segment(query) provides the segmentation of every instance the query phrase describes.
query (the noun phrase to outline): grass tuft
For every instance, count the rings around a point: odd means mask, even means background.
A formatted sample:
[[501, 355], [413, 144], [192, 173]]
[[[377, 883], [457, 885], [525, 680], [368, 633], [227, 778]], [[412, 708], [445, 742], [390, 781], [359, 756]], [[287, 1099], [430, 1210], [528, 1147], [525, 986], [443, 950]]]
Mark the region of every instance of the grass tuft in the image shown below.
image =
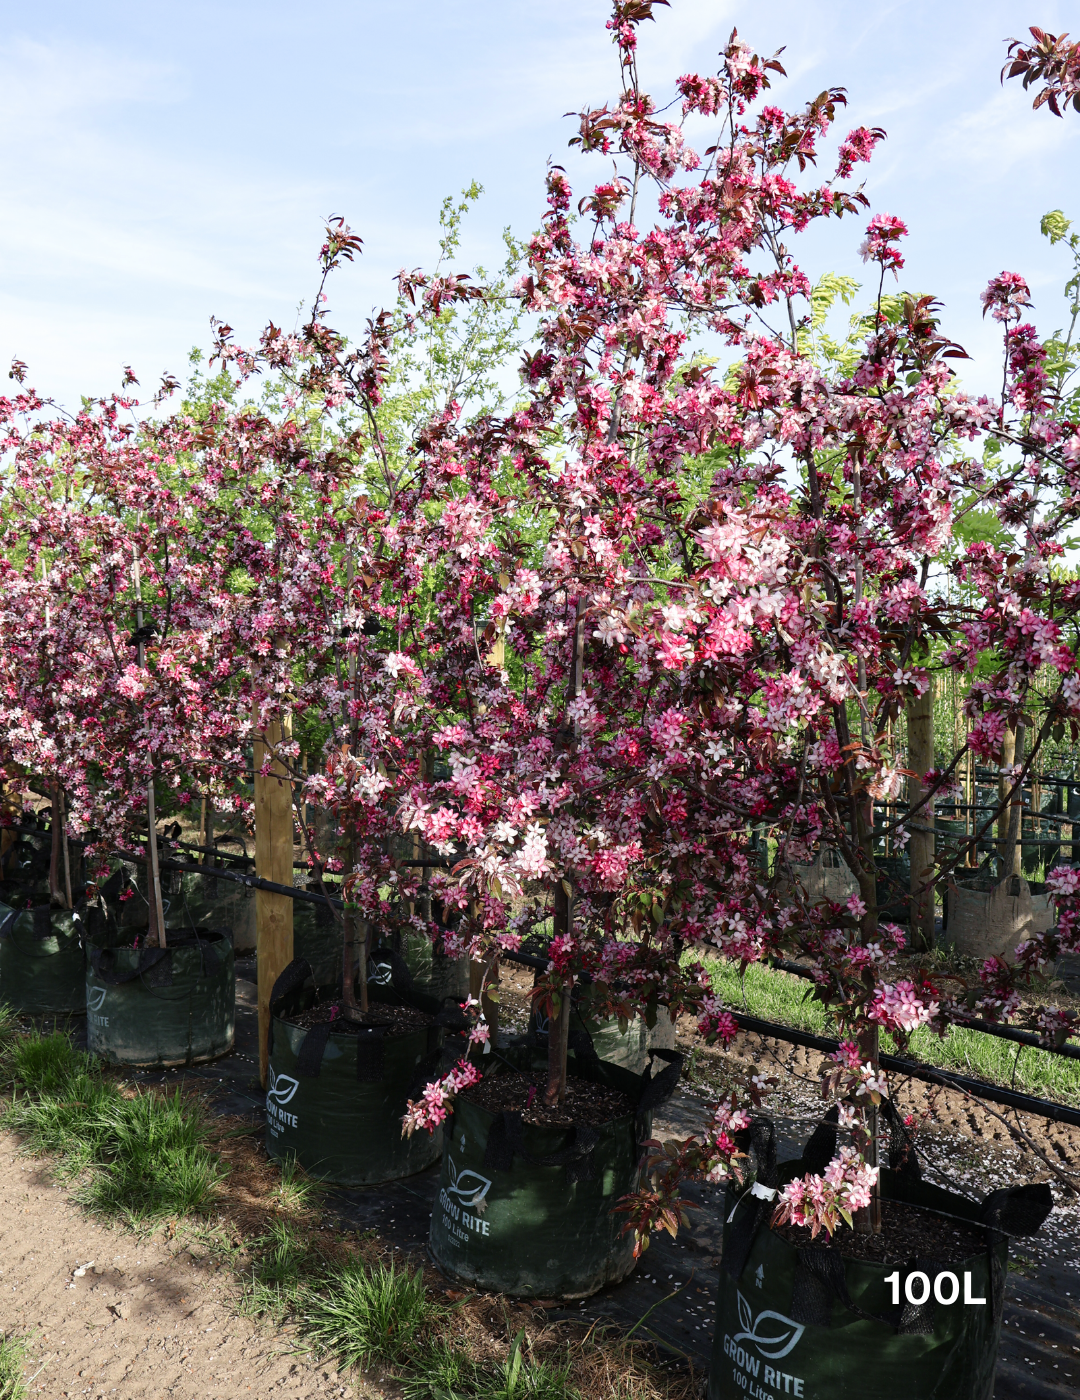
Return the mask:
[[306, 1329], [317, 1347], [334, 1353], [344, 1365], [363, 1369], [375, 1362], [401, 1366], [421, 1359], [426, 1349], [426, 1338], [441, 1319], [445, 1309], [427, 1293], [420, 1268], [413, 1272], [380, 1262], [370, 1266], [358, 1259], [330, 1269], [323, 1285], [308, 1294], [305, 1310]]
[[24, 1365], [26, 1357], [26, 1348], [24, 1343], [19, 1339], [0, 1333], [0, 1400], [26, 1400], [28, 1393], [24, 1380]]
[[76, 1050], [62, 1032], [44, 1036], [33, 1032], [13, 1043], [5, 1063], [16, 1094], [5, 1116], [5, 1125], [23, 1136], [30, 1151], [57, 1157], [56, 1173], [69, 1180], [83, 1177], [76, 1194], [81, 1203], [101, 1214], [118, 1215], [133, 1226], [166, 1217], [204, 1212], [212, 1205], [224, 1170], [203, 1142], [207, 1132], [202, 1104], [177, 1090], [168, 1095], [149, 1091], [125, 1092], [120, 1083], [107, 1077], [94, 1057]]
[[280, 1182], [271, 1193], [271, 1200], [278, 1209], [291, 1216], [302, 1216], [317, 1208], [321, 1203], [326, 1193], [326, 1186], [308, 1175], [291, 1154], [282, 1161]]

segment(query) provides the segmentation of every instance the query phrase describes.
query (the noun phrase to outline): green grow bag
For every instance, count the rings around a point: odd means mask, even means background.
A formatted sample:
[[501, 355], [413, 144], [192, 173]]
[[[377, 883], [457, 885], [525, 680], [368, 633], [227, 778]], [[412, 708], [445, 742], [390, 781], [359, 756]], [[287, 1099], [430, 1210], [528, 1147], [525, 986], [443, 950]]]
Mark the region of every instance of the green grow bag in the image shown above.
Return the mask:
[[170, 891], [164, 895], [166, 931], [180, 931], [208, 927], [231, 933], [234, 949], [254, 947], [254, 938], [244, 936], [254, 921], [254, 891], [236, 882], [212, 875], [205, 876], [185, 871]]
[[228, 1053], [233, 1047], [235, 1002], [234, 954], [229, 937], [221, 930], [201, 929], [194, 932], [170, 934], [168, 947], [90, 947], [86, 975], [87, 1049], [109, 1063], [146, 1067], [172, 1067], [206, 1061]]
[[[624, 1091], [636, 1104], [636, 1111], [597, 1128], [580, 1126], [548, 1128], [523, 1123], [519, 1113], [496, 1114], [459, 1096], [449, 1125], [439, 1190], [432, 1217], [429, 1244], [430, 1254], [442, 1272], [473, 1287], [520, 1297], [583, 1298], [626, 1277], [635, 1267], [632, 1233], [624, 1233], [625, 1216], [613, 1214], [613, 1206], [637, 1184], [642, 1142], [651, 1134], [651, 1111], [672, 1094], [681, 1070], [681, 1057], [671, 1052], [658, 1052], [667, 1067], [650, 1079], [587, 1056], [571, 1055], [570, 1073]], [[524, 1048], [499, 1052], [542, 1082], [547, 1060]]]
[[[589, 1038], [598, 1058], [602, 1061], [620, 1066], [637, 1075], [643, 1074], [647, 1065], [649, 1052], [649, 1033], [645, 1020], [639, 1016], [628, 1022], [626, 1031], [621, 1030], [617, 1018], [595, 1019], [575, 1001], [572, 1008], [571, 1039], [584, 1034]], [[529, 1021], [529, 1030], [536, 1036], [538, 1046], [547, 1047], [549, 1019], [543, 1012], [534, 1012]]]
[[[1049, 1187], [1022, 1187], [996, 1193], [980, 1206], [947, 1190], [882, 1169], [882, 1197], [906, 1202], [977, 1227], [984, 1245], [961, 1263], [940, 1264], [925, 1258], [884, 1264], [844, 1258], [824, 1240], [802, 1249], [778, 1236], [767, 1224], [773, 1205], [748, 1191], [728, 1199], [716, 1319], [707, 1400], [766, 1400], [783, 1395], [819, 1400], [991, 1400], [1000, 1332], [1008, 1246], [1004, 1229], [1016, 1233], [1037, 1229], [1051, 1207]], [[809, 1169], [801, 1161], [784, 1165], [775, 1179], [780, 1185]], [[907, 1279], [918, 1271], [928, 1280], [912, 1279], [915, 1306], [906, 1299]], [[894, 1304], [894, 1285], [885, 1281], [896, 1271], [898, 1304]]]
[[328, 905], [297, 900], [293, 902], [293, 944], [294, 958], [308, 962], [317, 986], [331, 986], [341, 978], [343, 958], [343, 926]]
[[908, 923], [910, 915], [909, 893], [910, 889], [910, 859], [906, 856], [879, 856], [875, 858], [878, 875], [876, 885], [876, 896], [879, 918], [895, 923]]
[[422, 934], [402, 932], [400, 953], [408, 969], [417, 990], [440, 1001], [447, 996], [461, 1002], [468, 997], [470, 989], [469, 959], [466, 955], [450, 956], [436, 949], [431, 940]]
[[[386, 1182], [420, 1172], [436, 1161], [442, 1149], [442, 1133], [402, 1135], [402, 1121], [408, 1100], [419, 1096], [426, 1081], [437, 1074], [443, 1030], [435, 1024], [399, 1036], [334, 1032], [331, 1022], [308, 1029], [291, 1024], [289, 1018], [330, 996], [331, 987], [316, 988], [307, 961], [297, 958], [283, 971], [271, 994], [268, 1089], [266, 1096], [266, 1145], [269, 1156], [278, 1160], [295, 1159], [311, 1177], [350, 1187]], [[434, 1015], [438, 1007], [421, 996], [410, 996], [409, 1002]], [[372, 986], [372, 1000], [396, 1000], [395, 993]]]
[[[385, 955], [392, 955], [400, 958], [407, 972], [411, 986], [417, 992], [441, 1002], [448, 997], [460, 1003], [470, 995], [470, 974], [469, 961], [466, 955], [450, 956], [438, 950], [429, 937], [414, 930], [398, 929], [389, 935], [378, 939], [372, 952], [368, 978], [383, 985], [390, 985], [386, 965], [379, 966]], [[440, 935], [449, 931], [439, 928]]]
[[0, 1003], [6, 1003], [19, 1013], [55, 1015], [81, 1013], [85, 1010], [85, 958], [81, 937], [81, 920], [78, 911], [53, 910], [47, 904], [18, 912], [0, 904]]

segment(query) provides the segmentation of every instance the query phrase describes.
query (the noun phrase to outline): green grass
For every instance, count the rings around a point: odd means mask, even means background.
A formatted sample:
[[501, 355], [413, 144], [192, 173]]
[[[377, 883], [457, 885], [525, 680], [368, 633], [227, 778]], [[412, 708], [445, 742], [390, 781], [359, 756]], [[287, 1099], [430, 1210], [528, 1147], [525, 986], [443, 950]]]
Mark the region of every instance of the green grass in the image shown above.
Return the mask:
[[381, 1263], [369, 1266], [358, 1260], [329, 1270], [322, 1285], [308, 1296], [305, 1314], [305, 1330], [319, 1349], [332, 1353], [345, 1365], [365, 1369], [375, 1362], [401, 1366], [424, 1358], [428, 1337], [446, 1309], [427, 1295], [420, 1269], [414, 1272]]
[[0, 1400], [26, 1400], [28, 1393], [23, 1379], [26, 1354], [25, 1344], [17, 1338], [0, 1334]]
[[[911, 1035], [909, 1055], [926, 1065], [953, 1070], [1064, 1104], [1080, 1105], [1080, 1063], [1033, 1047], [1022, 1047], [971, 1029], [953, 1027], [943, 1039], [924, 1028]], [[811, 985], [803, 978], [757, 965], [749, 965], [744, 978], [740, 977], [738, 965], [728, 959], [705, 958], [714, 989], [732, 1009], [820, 1035], [836, 1035], [824, 1006], [810, 998]], [[882, 1035], [882, 1049], [893, 1054], [897, 1047], [890, 1036]]]
[[9, 1041], [2, 1051], [4, 1077], [12, 1087], [13, 1099], [4, 1117], [4, 1125], [22, 1136], [29, 1151], [54, 1156], [58, 1175], [76, 1184], [75, 1197], [94, 1212], [120, 1217], [132, 1225], [206, 1211], [213, 1203], [223, 1170], [205, 1143], [205, 1114], [198, 1101], [180, 1093], [126, 1092], [117, 1080], [105, 1076], [98, 1060], [73, 1048], [65, 1034], [30, 1034]]
[[407, 1400], [581, 1400], [581, 1393], [569, 1383], [569, 1361], [529, 1355], [519, 1334], [502, 1363], [481, 1364], [450, 1333], [454, 1309], [427, 1292], [421, 1271], [381, 1261], [333, 1261], [319, 1246], [310, 1244], [294, 1223], [279, 1219], [258, 1244], [243, 1310], [281, 1322], [290, 1317], [316, 1352], [332, 1355], [343, 1368], [369, 1369], [375, 1365], [392, 1369]]

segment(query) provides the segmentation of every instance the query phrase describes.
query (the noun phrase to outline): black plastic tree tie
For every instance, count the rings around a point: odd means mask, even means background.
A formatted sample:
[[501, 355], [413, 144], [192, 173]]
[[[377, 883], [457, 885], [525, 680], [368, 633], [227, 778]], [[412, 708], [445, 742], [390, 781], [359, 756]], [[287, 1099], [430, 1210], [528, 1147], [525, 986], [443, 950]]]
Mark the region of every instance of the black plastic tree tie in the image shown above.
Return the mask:
[[387, 1028], [383, 1026], [359, 1028], [357, 1035], [357, 1057], [356, 1062], [358, 1082], [378, 1082], [384, 1078], [384, 1041]]
[[305, 1078], [311, 1078], [320, 1076], [322, 1062], [332, 1029], [332, 1022], [323, 1022], [311, 1027], [306, 1033], [298, 1051], [296, 1061], [296, 1071], [299, 1076]]

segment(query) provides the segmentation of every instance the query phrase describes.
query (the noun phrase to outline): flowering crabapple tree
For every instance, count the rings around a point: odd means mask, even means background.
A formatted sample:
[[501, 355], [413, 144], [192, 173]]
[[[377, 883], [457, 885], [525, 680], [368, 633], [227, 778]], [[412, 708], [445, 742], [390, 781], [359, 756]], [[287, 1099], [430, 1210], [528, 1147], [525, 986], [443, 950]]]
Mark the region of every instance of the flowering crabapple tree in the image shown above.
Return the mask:
[[[347, 1017], [367, 1011], [367, 965], [371, 939], [405, 927], [430, 934], [430, 898], [445, 911], [464, 901], [456, 883], [437, 870], [425, 883], [396, 815], [414, 779], [432, 765], [431, 729], [445, 724], [442, 712], [417, 702], [433, 657], [439, 657], [444, 624], [431, 604], [443, 542], [436, 523], [454, 495], [445, 473], [430, 473], [418, 448], [465, 409], [475, 416], [501, 394], [496, 368], [518, 345], [516, 309], [501, 292], [518, 252], [508, 237], [506, 266], [479, 297], [468, 275], [445, 276], [439, 268], [459, 247], [462, 218], [481, 190], [475, 185], [443, 206], [441, 256], [418, 315], [407, 298], [369, 322], [365, 338], [353, 344], [330, 326], [326, 289], [330, 275], [362, 250], [361, 240], [339, 219], [331, 220], [320, 255], [320, 280], [309, 317], [290, 335], [271, 324], [251, 350], [235, 345], [230, 327], [218, 323], [215, 352], [236, 394], [262, 381], [261, 403], [278, 427], [274, 443], [261, 431], [262, 451], [245, 453], [246, 486], [231, 478], [230, 491], [244, 490], [245, 519], [256, 518], [266, 553], [244, 576], [245, 607], [236, 613], [235, 645], [250, 654], [255, 726], [266, 737], [268, 720], [288, 709], [294, 736], [274, 745], [268, 760], [281, 762], [295, 779], [296, 815], [314, 874], [324, 890], [327, 871], [344, 875], [343, 1004]], [[307, 751], [325, 753], [320, 770], [307, 776], [300, 767], [301, 741]], [[228, 475], [230, 443], [223, 441], [216, 470]], [[331, 819], [321, 827], [304, 819], [312, 805]], [[468, 599], [463, 622], [475, 651]]]
[[[233, 523], [208, 514], [205, 487], [184, 464], [195, 426], [179, 418], [140, 423], [129, 370], [123, 392], [67, 416], [23, 386], [24, 365], [12, 369], [20, 391], [0, 401], [5, 475], [3, 517], [0, 687], [6, 759], [65, 795], [72, 830], [90, 837], [90, 849], [103, 855], [154, 833], [159, 805], [184, 806], [194, 789], [217, 785], [220, 804], [231, 800], [226, 788], [244, 768], [234, 722], [238, 659], [227, 638], [233, 602], [225, 585], [225, 557], [238, 561]], [[149, 839], [150, 935], [165, 943], [156, 842]], [[166, 376], [155, 407], [177, 386]]]
[[[476, 896], [471, 928], [479, 945], [512, 947], [520, 891], [555, 918], [548, 975], [537, 992], [558, 1010], [574, 980], [587, 972], [617, 1014], [701, 1002], [703, 1031], [727, 1041], [736, 1025], [682, 954], [712, 948], [744, 964], [779, 955], [811, 959], [818, 989], [845, 1036], [828, 1078], [853, 1141], [823, 1177], [800, 1188], [824, 1225], [853, 1212], [860, 1228], [877, 1228], [877, 1106], [888, 1087], [877, 1054], [882, 1029], [903, 1045], [914, 1028], [1016, 1010], [1015, 977], [1057, 953], [1061, 932], [1027, 944], [1017, 968], [989, 965], [978, 988], [953, 988], [893, 971], [904, 935], [877, 918], [874, 799], [898, 799], [903, 776], [889, 725], [930, 680], [922, 659], [945, 640], [947, 665], [965, 675], [979, 655], [997, 664], [967, 689], [973, 748], [987, 757], [1026, 703], [1034, 670], [1052, 664], [1061, 682], [1039, 722], [1043, 727], [1080, 720], [1070, 586], [1056, 584], [1049, 569], [1070, 516], [1074, 426], [1055, 417], [1040, 374], [1041, 346], [1016, 314], [1027, 293], [1009, 276], [993, 281], [985, 303], [1006, 329], [1004, 401], [958, 393], [949, 362], [964, 353], [941, 334], [934, 300], [904, 296], [885, 314], [885, 280], [903, 269], [903, 221], [885, 214], [870, 219], [861, 251], [878, 276], [878, 303], [865, 342], [845, 373], [829, 375], [799, 348], [809, 287], [787, 244], [813, 220], [857, 212], [864, 197], [843, 183], [883, 135], [859, 128], [840, 142], [834, 178], [804, 187], [844, 94], [832, 89], [795, 115], [761, 102], [779, 61], [761, 61], [733, 34], [717, 76], [680, 78], [681, 122], [662, 121], [637, 80], [637, 31], [653, 5], [617, 4], [611, 22], [625, 87], [619, 102], [581, 114], [578, 146], [623, 164], [576, 205], [564, 170], [550, 171], [548, 216], [529, 248], [524, 303], [541, 318], [516, 411], [476, 432], [443, 431], [428, 460], [460, 478], [460, 503], [446, 513], [444, 619], [460, 618], [463, 586], [505, 642], [506, 665], [446, 648], [471, 697], [434, 737], [452, 776], [417, 783], [401, 818], [446, 852], [468, 851], [454, 869]], [[649, 1186], [626, 1205], [638, 1235], [676, 1219], [677, 1180], [688, 1169], [718, 1179], [742, 1169], [739, 1142], [762, 1086], [721, 1106], [711, 1138], [654, 1159]], [[976, 543], [953, 563], [986, 602], [964, 610], [931, 585], [930, 564], [951, 541], [952, 519], [972, 501], [987, 502], [1025, 538], [1024, 563]], [[783, 886], [782, 869], [826, 843], [842, 850], [860, 885], [848, 905], [812, 904]], [[898, 839], [951, 780], [959, 753], [893, 823]], [[748, 846], [750, 825], [768, 826], [779, 849], [774, 874], [764, 877]], [[718, 129], [702, 157], [688, 146], [685, 129], [710, 118]], [[725, 375], [695, 353], [694, 332], [729, 356]], [[406, 1119], [415, 1128], [445, 1111], [436, 1091]], [[554, 1033], [548, 1101], [557, 1101], [564, 1071]], [[1011, 456], [974, 455], [990, 434]]]

